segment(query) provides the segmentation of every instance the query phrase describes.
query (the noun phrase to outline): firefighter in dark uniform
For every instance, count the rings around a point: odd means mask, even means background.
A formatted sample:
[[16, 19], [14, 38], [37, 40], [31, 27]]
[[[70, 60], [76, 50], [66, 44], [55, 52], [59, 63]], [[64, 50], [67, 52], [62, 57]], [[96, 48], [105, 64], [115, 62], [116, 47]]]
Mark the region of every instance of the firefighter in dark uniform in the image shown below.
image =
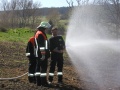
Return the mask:
[[53, 27], [51, 31], [52, 32], [52, 36], [49, 40], [49, 45], [51, 53], [51, 60], [49, 74], [49, 78], [47, 79], [49, 79], [48, 83], [51, 84], [53, 80], [55, 69], [56, 64], [57, 66], [57, 70], [58, 80], [58, 84], [61, 84], [62, 83], [63, 75], [63, 71], [62, 73], [63, 69], [63, 52], [65, 48], [65, 43], [62, 37], [63, 36], [58, 36], [57, 34], [57, 30], [59, 30], [55, 27]]
[[26, 53], [27, 58], [28, 56], [29, 62], [28, 75], [28, 79], [30, 83], [35, 83], [36, 82], [35, 77], [35, 73], [36, 63], [36, 59], [34, 53], [35, 48], [34, 45], [35, 47], [34, 37], [31, 37], [28, 42], [27, 44]]
[[36, 78], [36, 82], [37, 86], [42, 86], [40, 85], [44, 86], [47, 86], [48, 85], [47, 80], [47, 74], [48, 60], [49, 56], [50, 58], [50, 53], [48, 47], [48, 42], [47, 37], [45, 31], [46, 30], [49, 28], [50, 28], [51, 25], [47, 22], [41, 22], [41, 23], [37, 28], [37, 32], [35, 34], [35, 41], [36, 55], [36, 59], [37, 57], [36, 61], [37, 59], [36, 72], [35, 74]]

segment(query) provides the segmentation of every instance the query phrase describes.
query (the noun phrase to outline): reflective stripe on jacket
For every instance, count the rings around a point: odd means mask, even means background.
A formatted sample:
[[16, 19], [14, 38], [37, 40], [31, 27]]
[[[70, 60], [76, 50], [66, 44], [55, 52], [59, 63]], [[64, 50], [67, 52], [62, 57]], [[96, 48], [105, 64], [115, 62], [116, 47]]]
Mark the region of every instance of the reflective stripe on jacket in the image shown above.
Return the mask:
[[[45, 50], [48, 49], [48, 43], [46, 35], [41, 31], [37, 31], [35, 35], [35, 39], [36, 51], [36, 57], [40, 57], [39, 56], [41, 57], [41, 54], [45, 54]], [[43, 35], [42, 36], [44, 40], [38, 41], [39, 37], [39, 35]], [[39, 54], [38, 55], [38, 53], [39, 53]]]

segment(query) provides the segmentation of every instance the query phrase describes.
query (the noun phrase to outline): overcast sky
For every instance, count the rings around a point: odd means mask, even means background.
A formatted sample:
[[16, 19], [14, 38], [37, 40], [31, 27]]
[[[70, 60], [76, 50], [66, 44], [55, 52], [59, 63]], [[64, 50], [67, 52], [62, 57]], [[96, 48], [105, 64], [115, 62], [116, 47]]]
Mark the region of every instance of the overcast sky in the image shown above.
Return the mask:
[[[41, 2], [41, 7], [63, 7], [66, 6], [64, 7], [69, 6], [66, 1], [67, 0], [39, 0], [40, 4]], [[76, 1], [76, 0], [73, 0], [75, 5]], [[38, 2], [38, 0], [35, 0], [36, 1]], [[34, 1], [34, 0], [33, 0], [33, 1]]]

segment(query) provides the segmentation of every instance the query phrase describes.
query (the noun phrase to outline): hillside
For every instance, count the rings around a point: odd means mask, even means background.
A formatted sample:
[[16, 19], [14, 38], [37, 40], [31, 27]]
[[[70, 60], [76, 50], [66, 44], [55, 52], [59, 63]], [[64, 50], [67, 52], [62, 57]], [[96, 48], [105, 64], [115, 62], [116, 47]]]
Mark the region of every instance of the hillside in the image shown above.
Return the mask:
[[[32, 84], [28, 82], [26, 73], [28, 68], [28, 61], [26, 57], [25, 56], [25, 46], [23, 43], [13, 42], [0, 42], [0, 73], [0, 90], [85, 90], [83, 82], [77, 77], [77, 74], [72, 66], [72, 65], [69, 60], [69, 59], [66, 54], [65, 56], [64, 69], [63, 74], [64, 72], [64, 77], [63, 79], [64, 85], [60, 86], [61, 87], [56, 86], [50, 87], [39, 87], [34, 84]], [[56, 80], [57, 77], [55, 75], [54, 83], [58, 82]], [[22, 75], [24, 76], [20, 77]], [[24, 75], [22, 74], [26, 74]], [[15, 78], [12, 78], [13, 77]]]

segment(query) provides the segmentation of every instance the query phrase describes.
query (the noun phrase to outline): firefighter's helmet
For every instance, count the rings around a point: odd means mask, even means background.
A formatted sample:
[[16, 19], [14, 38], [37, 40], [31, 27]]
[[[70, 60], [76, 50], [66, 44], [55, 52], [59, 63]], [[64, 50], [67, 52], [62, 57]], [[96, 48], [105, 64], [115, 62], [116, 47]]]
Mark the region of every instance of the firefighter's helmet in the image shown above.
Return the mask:
[[50, 28], [52, 26], [47, 22], [41, 22], [39, 26], [37, 28], [41, 27], [46, 28]]

